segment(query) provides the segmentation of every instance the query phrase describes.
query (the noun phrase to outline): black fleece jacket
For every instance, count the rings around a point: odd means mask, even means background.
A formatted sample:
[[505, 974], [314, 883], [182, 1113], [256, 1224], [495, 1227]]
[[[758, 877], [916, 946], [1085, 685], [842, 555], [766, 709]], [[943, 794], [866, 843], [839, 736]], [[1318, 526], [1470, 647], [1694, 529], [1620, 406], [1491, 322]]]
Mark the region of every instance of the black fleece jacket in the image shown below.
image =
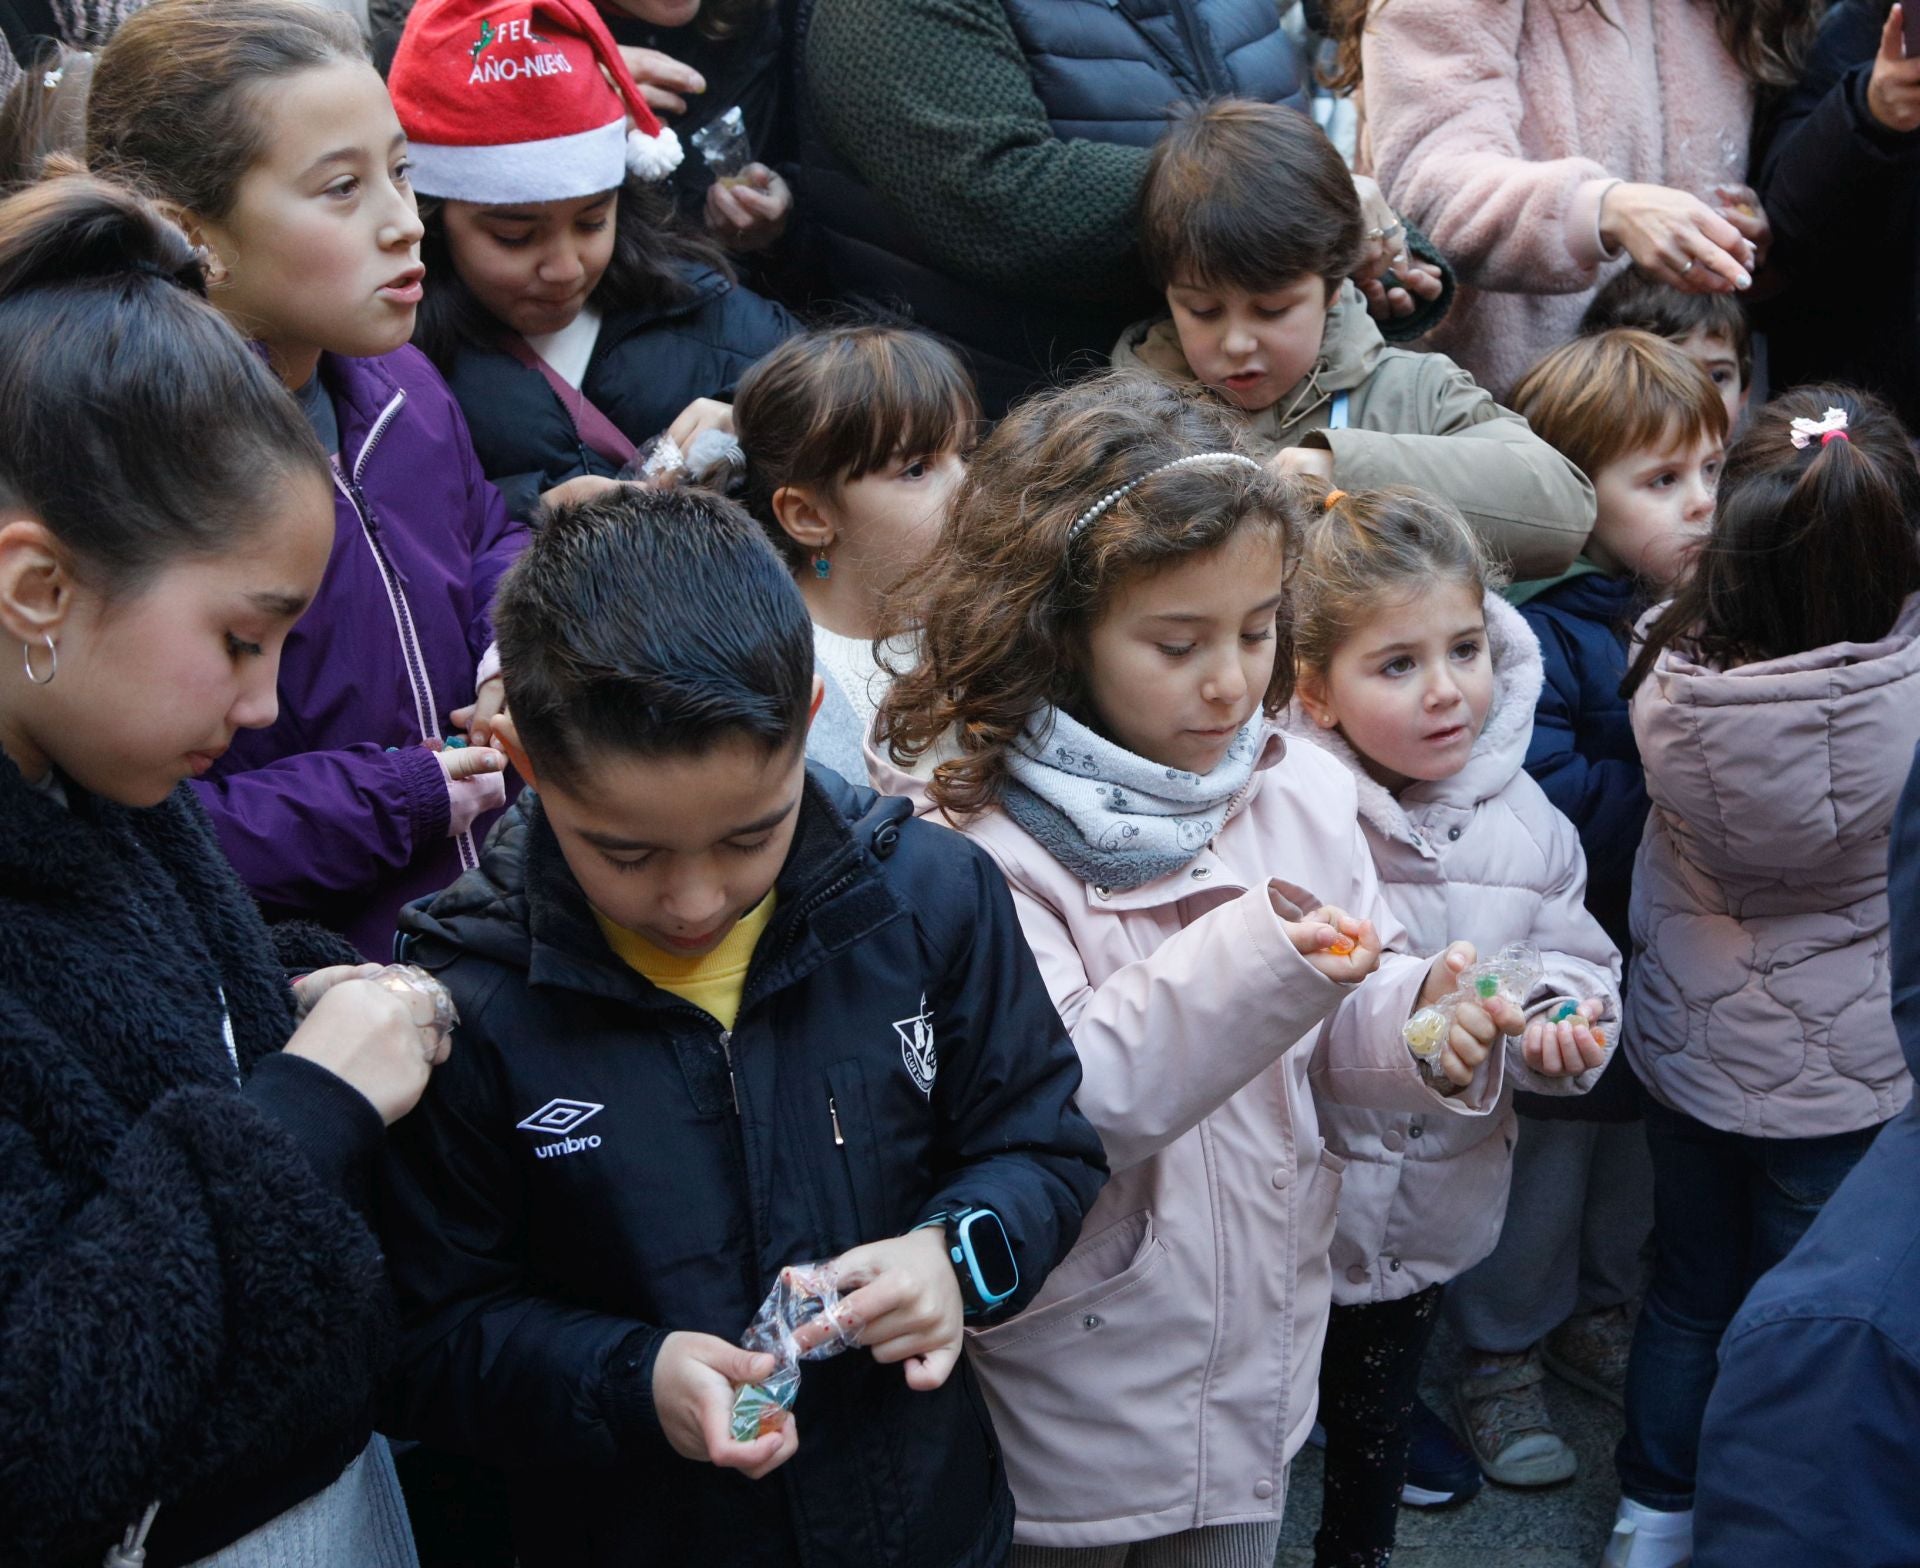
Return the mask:
[[0, 757], [0, 1236], [0, 1566], [92, 1565], [150, 1501], [162, 1503], [148, 1547], [150, 1568], [187, 1562], [230, 1542], [330, 1483], [368, 1440], [371, 1394], [392, 1342], [392, 1310], [379, 1250], [362, 1212], [384, 1130], [371, 1104], [331, 1072], [280, 1051], [294, 1027], [292, 995], [273, 941], [186, 787], [152, 810], [126, 810], [69, 787], [68, 806], [28, 786], [12, 763]]
[[1098, 1137], [1072, 1103], [1081, 1069], [1026, 946], [1002, 876], [968, 841], [822, 769], [811, 771], [771, 924], [758, 943], [733, 1031], [645, 981], [610, 952], [536, 799], [526, 794], [493, 834], [478, 870], [402, 918], [411, 957], [440, 973], [462, 1008], [461, 1045], [395, 1140], [388, 1245], [407, 1323], [407, 1430], [510, 1471], [522, 1568], [706, 1564], [956, 1568], [1002, 1561], [1013, 1508], [983, 1400], [964, 1359], [941, 1390], [921, 1394], [859, 1349], [806, 1367], [796, 1407], [800, 1452], [764, 1482], [679, 1458], [666, 1446], [651, 1401], [652, 1364], [668, 1331], [693, 1330], [736, 1341], [783, 1264], [830, 1257], [962, 1204], [992, 1208], [1006, 1225], [1022, 1278], [1009, 1312], [1029, 1301], [1070, 1244], [1105, 1175]]

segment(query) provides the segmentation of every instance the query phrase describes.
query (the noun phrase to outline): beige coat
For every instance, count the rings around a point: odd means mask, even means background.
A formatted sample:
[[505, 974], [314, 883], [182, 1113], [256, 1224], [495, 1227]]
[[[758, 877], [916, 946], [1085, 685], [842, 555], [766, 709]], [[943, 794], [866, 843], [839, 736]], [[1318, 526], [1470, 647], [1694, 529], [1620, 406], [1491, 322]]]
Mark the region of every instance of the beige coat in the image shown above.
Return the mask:
[[[1280, 1517], [1289, 1463], [1312, 1425], [1331, 1285], [1327, 1256], [1340, 1190], [1341, 1161], [1323, 1154], [1315, 1094], [1440, 1119], [1480, 1119], [1501, 1097], [1505, 1066], [1497, 1053], [1463, 1094], [1446, 1099], [1426, 1087], [1399, 1034], [1424, 980], [1425, 961], [1389, 954], [1376, 975], [1355, 989], [1329, 982], [1294, 952], [1267, 895], [1275, 876], [1375, 921], [1395, 944], [1405, 939], [1380, 895], [1359, 826], [1352, 775], [1324, 754], [1271, 736], [1246, 796], [1209, 847], [1184, 870], [1123, 893], [1085, 886], [998, 809], [964, 826], [1006, 872], [1025, 933], [1080, 1054], [1085, 1076], [1078, 1104], [1100, 1132], [1115, 1174], [1085, 1220], [1080, 1241], [1019, 1318], [970, 1337], [970, 1353], [991, 1407], [1018, 1506], [1017, 1540], [1035, 1545], [1088, 1546], [1145, 1539], [1203, 1525]], [[877, 786], [916, 795], [918, 786], [868, 750]]]
[[1634, 875], [1630, 922], [1636, 952], [1627, 999], [1627, 1047], [1633, 1067], [1658, 1100], [1717, 1128], [1757, 1137], [1814, 1137], [1857, 1130], [1883, 1122], [1905, 1106], [1913, 1088], [1890, 1016], [1887, 862], [1891, 819], [1920, 735], [1920, 595], [1914, 596], [1889, 636], [1874, 645], [1845, 644], [1719, 672], [1668, 649], [1632, 699], [1631, 714], [1652, 804]]
[[[1268, 409], [1241, 421], [1246, 448], [1262, 459], [1293, 445], [1325, 446], [1333, 454], [1335, 483], [1347, 491], [1410, 483], [1451, 501], [1498, 556], [1510, 563], [1516, 580], [1559, 576], [1581, 550], [1594, 523], [1594, 490], [1582, 472], [1534, 434], [1522, 417], [1502, 407], [1460, 367], [1444, 356], [1387, 346], [1356, 289], [1348, 283], [1327, 318], [1320, 359], [1302, 382]], [[1137, 323], [1123, 334], [1111, 357], [1114, 368], [1136, 370], [1186, 386], [1196, 383], [1170, 319]], [[1336, 393], [1349, 394], [1346, 429], [1328, 429]]]
[[[1358, 757], [1338, 734], [1318, 730], [1297, 709], [1289, 725], [1342, 761], [1355, 776], [1361, 819], [1383, 896], [1419, 951], [1437, 950], [1451, 939], [1471, 939], [1485, 956], [1512, 942], [1530, 941], [1540, 949], [1546, 980], [1527, 1000], [1529, 1013], [1543, 1011], [1560, 999], [1604, 998], [1610, 1049], [1618, 1039], [1620, 962], [1616, 948], [1584, 906], [1585, 864], [1578, 834], [1523, 768], [1543, 674], [1538, 642], [1521, 615], [1496, 595], [1487, 596], [1486, 611], [1495, 682], [1493, 706], [1466, 766], [1449, 780], [1411, 785], [1397, 798], [1363, 772]], [[1507, 1086], [1491, 1116], [1479, 1119], [1367, 1111], [1330, 1103], [1321, 1106], [1321, 1127], [1329, 1148], [1348, 1161], [1332, 1257], [1334, 1301], [1344, 1305], [1392, 1300], [1456, 1277], [1494, 1250], [1504, 1216], [1511, 1177], [1515, 1089], [1566, 1095], [1591, 1089], [1602, 1067], [1574, 1079], [1537, 1077], [1516, 1039], [1507, 1051]]]

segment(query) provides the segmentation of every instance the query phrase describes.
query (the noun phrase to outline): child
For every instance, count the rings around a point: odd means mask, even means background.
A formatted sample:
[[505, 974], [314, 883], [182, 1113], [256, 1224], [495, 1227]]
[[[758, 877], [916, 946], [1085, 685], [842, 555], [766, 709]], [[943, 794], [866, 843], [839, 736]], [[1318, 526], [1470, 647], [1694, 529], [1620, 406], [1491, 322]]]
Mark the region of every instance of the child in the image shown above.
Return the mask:
[[1122, 335], [1112, 362], [1185, 387], [1202, 388], [1233, 411], [1250, 449], [1282, 471], [1310, 476], [1321, 490], [1412, 483], [1455, 504], [1496, 554], [1523, 578], [1551, 575], [1565, 569], [1591, 528], [1594, 500], [1581, 475], [1444, 356], [1387, 347], [1358, 292], [1345, 282], [1363, 245], [1361, 210], [1351, 177], [1330, 140], [1305, 117], [1280, 105], [1221, 99], [1175, 120], [1152, 152], [1141, 200], [1141, 247], [1150, 275], [1165, 294], [1170, 317], [1137, 323]]
[[879, 729], [898, 763], [954, 737], [959, 751], [934, 769], [927, 794], [999, 863], [1087, 1075], [1080, 1098], [1119, 1173], [1088, 1217], [1083, 1240], [1028, 1314], [975, 1336], [971, 1347], [1002, 1437], [1019, 1511], [1015, 1565], [1104, 1564], [1147, 1542], [1157, 1563], [1272, 1565], [1289, 1464], [1311, 1427], [1341, 1161], [1323, 1158], [1309, 1080], [1363, 1103], [1444, 1118], [1488, 1116], [1505, 1081], [1495, 1033], [1523, 1026], [1510, 1007], [1464, 1011], [1437, 1075], [1429, 1080], [1400, 1035], [1419, 999], [1451, 992], [1470, 948], [1423, 960], [1388, 952], [1402, 933], [1378, 894], [1347, 771], [1311, 747], [1286, 745], [1269, 724], [1292, 688], [1291, 662], [1277, 657], [1294, 490], [1233, 448], [1225, 417], [1193, 397], [1141, 376], [1109, 376], [1029, 400], [982, 443], [908, 607], [922, 630], [921, 662], [894, 682]]
[[[1095, 1135], [1071, 1103], [1080, 1073], [993, 867], [955, 836], [911, 819], [909, 808], [805, 767], [803, 732], [819, 696], [805, 606], [752, 519], [704, 491], [623, 489], [552, 517], [500, 592], [499, 620], [510, 707], [498, 733], [532, 788], [493, 839], [480, 869], [407, 917], [411, 948], [446, 981], [462, 1007], [462, 1052], [400, 1157], [388, 1250], [412, 1325], [402, 1407], [421, 1435], [508, 1468], [524, 1567], [673, 1563], [998, 1564], [1013, 1510], [971, 1370], [958, 1362], [963, 1318], [988, 1323], [1028, 1302], [1076, 1233], [1105, 1170]], [[773, 1363], [736, 1343], [783, 1265], [838, 1256], [845, 1320], [870, 1348], [806, 1367], [793, 1420], [745, 1444], [727, 1435], [734, 1386], [766, 1376]], [[986, 1295], [964, 1295], [948, 1252], [969, 1214], [1005, 1240]]]
[[1685, 292], [1650, 276], [1635, 266], [1616, 273], [1595, 295], [1580, 322], [1581, 337], [1621, 328], [1647, 331], [1674, 344], [1704, 368], [1724, 401], [1729, 432], [1738, 428], [1745, 414], [1751, 389], [1752, 333], [1745, 306], [1734, 294]]
[[[1528, 771], [1578, 830], [1587, 865], [1586, 905], [1623, 953], [1629, 952], [1628, 897], [1648, 801], [1623, 696], [1630, 627], [1649, 604], [1673, 591], [1709, 523], [1726, 428], [1725, 404], [1699, 365], [1676, 347], [1647, 333], [1620, 330], [1574, 340], [1546, 357], [1516, 388], [1516, 407], [1540, 434], [1593, 478], [1598, 505], [1594, 532], [1581, 559], [1559, 579], [1519, 586], [1511, 593], [1543, 649], [1544, 675], [1526, 760]], [[1623, 1399], [1632, 1302], [1640, 1295], [1653, 1196], [1637, 1084], [1621, 1058], [1591, 1093], [1573, 1101], [1522, 1094], [1512, 1196], [1498, 1247], [1446, 1293], [1447, 1319], [1468, 1349], [1468, 1370], [1457, 1391], [1465, 1430], [1484, 1471], [1504, 1485], [1544, 1485], [1573, 1474], [1575, 1454], [1554, 1428], [1540, 1387], [1545, 1370], [1616, 1405]]]
[[[408, 20], [388, 81], [409, 140], [415, 188], [433, 201], [424, 208], [426, 291], [415, 339], [445, 374], [470, 423], [483, 466], [519, 517], [531, 516], [543, 494], [581, 476], [614, 476], [632, 461], [637, 447], [665, 431], [684, 450], [704, 428], [732, 429], [727, 400], [745, 368], [797, 329], [785, 310], [735, 285], [717, 248], [675, 227], [670, 197], [648, 180], [671, 167], [672, 134], [660, 130], [590, 0], [422, 0]], [[651, 142], [643, 174], [628, 166], [628, 115]], [[591, 494], [590, 482], [553, 498]]]
[[407, 1114], [447, 1046], [424, 992], [369, 983], [355, 967], [320, 968], [289, 988], [282, 962], [333, 964], [338, 939], [276, 946], [218, 848], [187, 780], [275, 710], [275, 670], [290, 629], [320, 585], [334, 533], [325, 461], [299, 410], [205, 298], [201, 264], [181, 233], [125, 191], [69, 177], [33, 188], [0, 205], [0, 632], [15, 652], [0, 668], [0, 1193], [0, 1432], [0, 1561], [13, 1568], [119, 1562], [251, 1564], [346, 1560], [366, 1568], [413, 1568], [390, 1456], [368, 1417], [392, 1342], [392, 1313], [379, 1246], [363, 1214], [386, 1123]]
[[1632, 893], [1635, 960], [1627, 991], [1626, 1052], [1649, 1097], [1645, 1118], [1655, 1177], [1653, 1276], [1636, 1327], [1628, 1373], [1614, 1560], [1635, 1568], [1665, 1568], [1688, 1559], [1698, 1438], [1722, 1332], [1756, 1278], [1785, 1256], [1885, 1122], [1908, 1102], [1913, 1088], [1889, 1014], [1887, 881], [1888, 829], [1920, 730], [1920, 484], [1906, 430], [1879, 401], [1842, 388], [1796, 390], [1761, 409], [1728, 457], [1709, 538], [1672, 600], [1648, 620], [1625, 683], [1652, 806]]
[[[981, 414], [971, 378], [958, 356], [939, 338], [900, 327], [865, 325], [820, 329], [789, 340], [743, 377], [735, 406], [736, 427], [747, 458], [748, 504], [791, 566], [813, 620], [816, 665], [825, 678], [828, 697], [808, 736], [808, 755], [857, 782], [867, 778], [863, 746], [889, 679], [873, 649], [902, 578], [925, 557], [946, 516]], [[910, 655], [909, 646], [898, 643], [889, 651], [895, 662]]]
[[[1508, 1087], [1491, 1117], [1476, 1121], [1323, 1107], [1321, 1127], [1329, 1148], [1349, 1162], [1332, 1253], [1334, 1304], [1320, 1379], [1320, 1419], [1327, 1435], [1325, 1495], [1314, 1557], [1323, 1567], [1385, 1560], [1391, 1549], [1420, 1367], [1445, 1283], [1493, 1251], [1506, 1205], [1516, 1127], [1511, 1090], [1521, 1085], [1562, 1095], [1585, 1091], [1601, 1076], [1605, 1034], [1618, 1035], [1617, 949], [1582, 903], [1586, 869], [1576, 833], [1523, 768], [1542, 674], [1538, 644], [1519, 614], [1497, 596], [1484, 548], [1451, 507], [1407, 489], [1332, 496], [1301, 544], [1293, 617], [1299, 694], [1289, 727], [1345, 764], [1358, 791], [1360, 819], [1385, 901], [1418, 947], [1440, 945], [1450, 931], [1468, 932], [1483, 953], [1522, 941], [1540, 949], [1545, 977], [1528, 1001], [1525, 1042], [1509, 1042]], [[1580, 1006], [1568, 1022], [1543, 1016], [1562, 999]]]
[[[88, 163], [135, 178], [181, 212], [191, 237], [208, 248], [214, 300], [295, 392], [333, 462], [337, 535], [323, 586], [283, 653], [277, 720], [237, 741], [196, 784], [226, 851], [272, 919], [303, 915], [337, 927], [370, 957], [389, 953], [399, 905], [456, 877], [505, 799], [502, 754], [485, 745], [500, 686], [488, 663], [492, 589], [524, 538], [482, 476], [456, 405], [424, 357], [406, 345], [420, 292], [419, 233], [401, 130], [350, 20], [295, 0], [159, 0], [124, 23], [99, 58], [88, 111]], [[463, 732], [472, 747], [443, 747], [443, 737]]]

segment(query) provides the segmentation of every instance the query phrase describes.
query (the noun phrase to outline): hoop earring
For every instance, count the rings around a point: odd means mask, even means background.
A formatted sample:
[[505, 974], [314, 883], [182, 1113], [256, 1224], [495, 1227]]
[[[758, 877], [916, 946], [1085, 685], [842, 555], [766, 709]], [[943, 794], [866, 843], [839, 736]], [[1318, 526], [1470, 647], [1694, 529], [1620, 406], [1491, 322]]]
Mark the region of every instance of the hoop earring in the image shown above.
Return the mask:
[[50, 635], [43, 633], [43, 639], [51, 657], [50, 669], [45, 677], [40, 677], [35, 674], [33, 664], [33, 648], [30, 642], [23, 642], [23, 666], [26, 677], [33, 685], [46, 685], [51, 683], [57, 675], [58, 667], [58, 657], [57, 646]]
[[813, 570], [816, 580], [824, 581], [830, 578], [832, 569], [830, 559], [826, 551], [822, 550], [813, 557]]

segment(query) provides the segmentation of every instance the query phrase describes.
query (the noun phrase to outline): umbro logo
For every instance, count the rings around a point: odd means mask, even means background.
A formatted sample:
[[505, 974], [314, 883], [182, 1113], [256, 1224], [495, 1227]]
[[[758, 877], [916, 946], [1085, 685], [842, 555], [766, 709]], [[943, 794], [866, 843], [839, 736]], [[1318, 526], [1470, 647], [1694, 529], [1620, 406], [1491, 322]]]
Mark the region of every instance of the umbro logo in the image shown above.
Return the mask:
[[517, 1124], [518, 1128], [537, 1133], [559, 1135], [555, 1141], [536, 1146], [535, 1157], [546, 1159], [573, 1154], [600, 1147], [602, 1141], [599, 1135], [577, 1138], [570, 1135], [589, 1119], [605, 1108], [602, 1104], [556, 1097]]
[[518, 1128], [532, 1132], [564, 1135], [569, 1133], [605, 1108], [602, 1104], [578, 1101], [565, 1098], [555, 1098], [517, 1124]]

